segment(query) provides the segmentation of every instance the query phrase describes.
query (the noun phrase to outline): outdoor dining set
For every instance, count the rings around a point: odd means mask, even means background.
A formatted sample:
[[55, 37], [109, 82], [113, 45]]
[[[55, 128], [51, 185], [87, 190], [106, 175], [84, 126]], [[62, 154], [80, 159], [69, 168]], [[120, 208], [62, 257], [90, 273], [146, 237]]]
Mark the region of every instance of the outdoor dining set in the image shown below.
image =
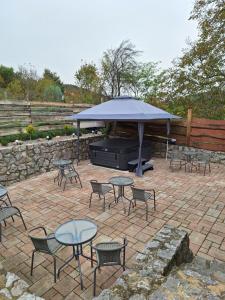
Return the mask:
[[184, 167], [186, 173], [188, 171], [192, 173], [194, 171], [192, 170], [199, 171], [197, 172], [203, 171], [204, 176], [205, 175], [207, 171], [211, 172], [210, 159], [210, 154], [202, 152], [196, 152], [192, 150], [178, 151], [180, 150], [175, 150], [171, 152], [170, 157], [170, 166], [171, 170], [178, 169], [176, 168], [182, 169], [180, 168]]
[[[84, 288], [80, 260], [80, 256], [90, 260], [92, 268], [96, 264], [93, 273], [93, 294], [96, 295], [96, 282], [97, 270], [104, 266], [113, 266], [120, 265], [125, 271], [126, 247], [129, 241], [124, 237], [122, 242], [110, 241], [98, 243], [94, 245], [93, 241], [98, 232], [98, 226], [92, 220], [86, 219], [73, 219], [59, 225], [54, 232], [48, 233], [45, 227], [41, 226], [36, 227], [30, 230], [28, 235], [32, 242], [34, 247], [31, 258], [31, 275], [33, 275], [35, 262], [35, 253], [39, 252], [53, 256], [54, 282], [60, 277], [60, 272], [72, 261], [75, 259], [79, 273], [81, 290]], [[146, 220], [148, 220], [149, 206], [149, 200], [153, 203], [154, 211], [156, 207], [155, 189], [148, 190], [134, 187], [134, 181], [131, 177], [123, 176], [116, 176], [109, 179], [108, 182], [99, 182], [96, 180], [90, 180], [91, 194], [89, 200], [89, 209], [95, 199], [103, 201], [103, 212], [106, 208], [106, 197], [111, 194], [113, 200], [107, 204], [109, 208], [121, 202], [123, 206], [124, 213], [126, 213], [126, 209], [125, 200], [128, 204], [128, 216], [130, 215], [131, 207], [135, 207], [139, 201], [145, 204], [146, 212]], [[58, 170], [54, 182], [59, 186], [63, 186], [64, 191], [68, 182], [72, 183], [74, 179], [82, 189], [82, 183], [79, 175], [71, 160], [61, 159], [54, 162]], [[7, 188], [0, 185], [0, 242], [1, 240], [1, 222], [7, 225], [6, 220], [11, 217], [13, 222], [15, 216], [20, 217], [26, 230], [27, 228], [19, 208], [13, 206]], [[67, 259], [58, 269], [57, 266], [57, 252], [64, 246], [72, 248], [72, 256]], [[125, 188], [130, 188], [132, 195], [132, 199], [128, 198], [125, 192]], [[89, 245], [89, 256], [84, 251], [84, 246]]]

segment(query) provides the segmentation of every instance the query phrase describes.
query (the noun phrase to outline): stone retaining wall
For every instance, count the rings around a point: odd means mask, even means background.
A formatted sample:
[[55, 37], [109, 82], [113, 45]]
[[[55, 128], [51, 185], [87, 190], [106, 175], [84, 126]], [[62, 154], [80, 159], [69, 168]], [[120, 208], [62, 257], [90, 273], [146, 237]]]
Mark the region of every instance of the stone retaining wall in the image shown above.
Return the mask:
[[103, 290], [101, 294], [97, 297], [93, 299], [98, 300], [126, 300], [134, 300], [139, 299], [141, 300], [150, 299], [149, 296], [156, 290], [157, 290], [166, 279], [165, 275], [169, 273], [173, 266], [179, 265], [182, 263], [190, 262], [194, 256], [189, 248], [189, 237], [187, 232], [173, 227], [169, 225], [165, 225], [146, 246], [142, 253], [137, 254], [136, 263], [131, 270], [126, 270], [123, 274], [110, 289]]
[[[191, 150], [198, 153], [203, 153], [201, 152], [207, 153], [211, 155], [211, 162], [216, 163], [225, 164], [225, 152], [219, 152], [206, 150], [197, 148], [184, 146], [176, 145], [169, 145], [169, 153], [174, 150], [178, 150], [183, 151]], [[153, 146], [154, 152], [153, 150], [153, 155], [164, 157], [165, 157], [166, 149], [166, 144], [164, 143], [153, 142]], [[168, 156], [169, 158], [169, 155]]]
[[[40, 142], [27, 144], [17, 145], [6, 147], [0, 149], [0, 184], [6, 185], [23, 180], [37, 174], [52, 170], [54, 168], [53, 163], [54, 159], [62, 158], [71, 159], [75, 159], [77, 156], [77, 137], [66, 137], [63, 138]], [[80, 139], [80, 158], [83, 160], [88, 158], [89, 151], [88, 150], [89, 144], [93, 142], [103, 138], [101, 134], [97, 135], [90, 134], [88, 135], [83, 135]]]

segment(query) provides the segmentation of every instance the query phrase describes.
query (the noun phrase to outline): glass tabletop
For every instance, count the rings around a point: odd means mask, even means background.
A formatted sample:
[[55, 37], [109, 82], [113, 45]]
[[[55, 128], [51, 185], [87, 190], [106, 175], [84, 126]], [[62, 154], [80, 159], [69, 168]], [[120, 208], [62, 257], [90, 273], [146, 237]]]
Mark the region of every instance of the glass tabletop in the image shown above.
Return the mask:
[[110, 183], [117, 186], [127, 186], [133, 184], [134, 182], [132, 178], [123, 176], [115, 176], [117, 177], [113, 177], [109, 179], [109, 183]]
[[2, 197], [6, 195], [7, 194], [7, 190], [4, 186], [0, 185], [0, 197]]
[[71, 160], [60, 159], [58, 160], [54, 160], [53, 163], [55, 166], [65, 166], [73, 163], [72, 162]]
[[93, 222], [88, 220], [82, 219], [78, 219], [76, 220], [72, 220], [65, 223], [61, 225], [56, 229], [55, 233], [55, 237], [58, 242], [65, 245], [78, 245], [83, 244], [90, 241], [96, 236], [97, 232], [97, 225]]
[[188, 156], [195, 155], [196, 155], [196, 152], [195, 152], [191, 150], [186, 150], [188, 151], [184, 151], [184, 154]]

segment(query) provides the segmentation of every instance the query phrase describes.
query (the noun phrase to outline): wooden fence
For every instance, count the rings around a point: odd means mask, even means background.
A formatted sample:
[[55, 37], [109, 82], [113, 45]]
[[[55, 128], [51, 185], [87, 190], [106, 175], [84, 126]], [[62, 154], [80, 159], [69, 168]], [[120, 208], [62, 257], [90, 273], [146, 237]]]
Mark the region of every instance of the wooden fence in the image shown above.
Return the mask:
[[[214, 120], [199, 118], [192, 118], [192, 110], [189, 110], [186, 119], [171, 121], [171, 128], [170, 137], [175, 138], [178, 145], [185, 145], [198, 148], [215, 151], [220, 151], [225, 152], [225, 120]], [[150, 138], [153, 140], [162, 140], [167, 137], [166, 126], [166, 121], [152, 121], [145, 123], [145, 136]], [[118, 122], [116, 128], [113, 134], [121, 136], [132, 136], [137, 135], [137, 124], [130, 122], [128, 123]]]
[[61, 128], [66, 124], [71, 124], [72, 126], [72, 121], [67, 118], [70, 114], [77, 113], [91, 106], [90, 105], [84, 104], [73, 104], [49, 102], [45, 103], [41, 102], [12, 101], [7, 100], [0, 100], [0, 136], [6, 136], [4, 135], [14, 134], [22, 132], [27, 125], [32, 124], [34, 125], [34, 127], [41, 131], [54, 129]]

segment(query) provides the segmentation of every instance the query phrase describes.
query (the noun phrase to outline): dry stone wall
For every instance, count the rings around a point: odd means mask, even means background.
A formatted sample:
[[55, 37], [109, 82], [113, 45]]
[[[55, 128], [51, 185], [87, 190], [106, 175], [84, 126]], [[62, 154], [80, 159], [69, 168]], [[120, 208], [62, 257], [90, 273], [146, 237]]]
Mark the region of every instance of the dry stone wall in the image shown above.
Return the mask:
[[[64, 138], [28, 144], [17, 145], [6, 147], [0, 149], [0, 184], [6, 185], [23, 180], [32, 176], [38, 174], [52, 170], [54, 168], [53, 161], [60, 158], [75, 159], [77, 156], [78, 147], [77, 146], [77, 137], [66, 137]], [[88, 159], [89, 154], [88, 147], [89, 149], [89, 144], [93, 142], [103, 138], [102, 134], [96, 135], [91, 134], [87, 135], [83, 135], [80, 139], [80, 158], [83, 160]]]

